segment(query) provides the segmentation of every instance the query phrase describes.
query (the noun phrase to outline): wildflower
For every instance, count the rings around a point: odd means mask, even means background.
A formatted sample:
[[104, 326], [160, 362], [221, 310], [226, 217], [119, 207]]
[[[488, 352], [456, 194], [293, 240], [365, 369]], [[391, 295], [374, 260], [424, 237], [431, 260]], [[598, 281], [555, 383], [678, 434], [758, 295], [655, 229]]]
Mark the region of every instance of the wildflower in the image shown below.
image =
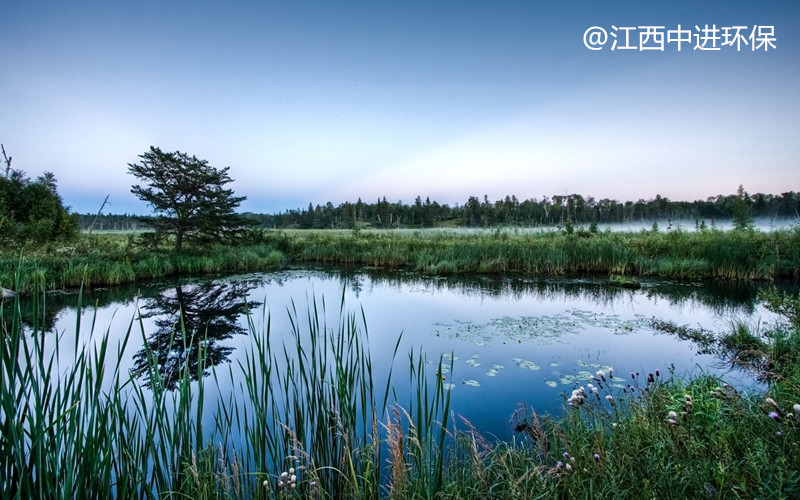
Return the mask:
[[572, 391], [572, 394], [568, 401], [569, 404], [574, 407], [584, 404], [586, 398], [586, 394], [583, 385], [581, 387]]
[[572, 471], [572, 467], [568, 462], [565, 466], [565, 470], [568, 472], [570, 472]]
[[667, 421], [671, 424], [676, 426], [679, 425], [678, 417], [676, 412], [674, 411], [670, 411], [668, 415], [668, 417]]
[[780, 416], [777, 412], [773, 411], [771, 413], [770, 411], [768, 415], [772, 420], [779, 421], [780, 421]]
[[606, 380], [604, 371], [602, 370], [598, 370], [596, 373], [597, 377], [604, 381]]
[[660, 370], [658, 369], [655, 370], [655, 375], [656, 377], [660, 377]]
[[560, 461], [558, 461], [556, 465], [556, 469], [559, 470], [561, 470], [563, 466], [563, 463]]
[[766, 397], [765, 402], [768, 406], [770, 406], [781, 416], [785, 415], [784, 411], [780, 408], [778, 404], [771, 398], [767, 398]]
[[781, 431], [777, 431], [777, 436], [780, 437], [782, 436], [782, 432]]
[[650, 383], [654, 383], [655, 381], [654, 377], [652, 373], [649, 373], [648, 375], [647, 382]]
[[563, 458], [567, 459], [569, 456], [568, 452], [564, 451], [566, 452], [562, 452], [564, 453], [562, 454]]
[[597, 453], [596, 452], [593, 456], [593, 457], [595, 461], [599, 461], [600, 459], [600, 455]]
[[279, 477], [278, 486], [280, 488], [295, 489], [297, 485], [297, 477], [295, 474], [295, 469], [290, 467], [289, 472], [282, 472]]
[[612, 423], [612, 428], [617, 429], [619, 425], [617, 422], [613, 422], [615, 423]]
[[635, 379], [635, 374], [632, 370], [632, 372], [630, 372], [630, 375], [632, 379]]
[[609, 394], [605, 396], [606, 400], [613, 406], [615, 406], [615, 402], [613, 396]]
[[800, 404], [794, 404], [793, 406], [794, 414], [796, 415], [800, 415]]
[[608, 371], [608, 375], [610, 379], [613, 379], [613, 367], [609, 367]]

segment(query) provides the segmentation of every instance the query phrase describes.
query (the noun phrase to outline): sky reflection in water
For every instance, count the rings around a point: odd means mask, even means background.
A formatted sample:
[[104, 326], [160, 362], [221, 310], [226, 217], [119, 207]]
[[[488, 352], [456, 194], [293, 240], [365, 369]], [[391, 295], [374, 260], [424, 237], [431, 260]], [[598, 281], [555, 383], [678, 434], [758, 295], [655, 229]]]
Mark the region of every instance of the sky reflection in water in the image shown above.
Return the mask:
[[[445, 385], [451, 390], [453, 411], [464, 416], [482, 432], [503, 438], [511, 435], [508, 418], [521, 403], [540, 411], [560, 412], [567, 394], [578, 384], [584, 384], [597, 370], [615, 367], [618, 385], [626, 383], [629, 372], [649, 373], [657, 369], [666, 374], [673, 365], [677, 375], [697, 374], [704, 371], [721, 374], [739, 388], [753, 383], [744, 373], [728, 371], [716, 357], [699, 353], [696, 345], [653, 329], [652, 318], [719, 332], [726, 331], [733, 319], [774, 322], [774, 316], [757, 305], [755, 288], [748, 286], [720, 289], [706, 285], [645, 282], [639, 291], [610, 287], [601, 279], [538, 280], [515, 278], [458, 277], [438, 278], [403, 272], [388, 272], [368, 269], [310, 268], [251, 275], [160, 284], [147, 287], [90, 292], [83, 303], [97, 305], [94, 333], [91, 328], [94, 310], [83, 310], [81, 332], [83, 339], [96, 338], [110, 326], [111, 335], [123, 335], [132, 320], [141, 318], [146, 338], [135, 328], [121, 368], [138, 375], [142, 384], [148, 384], [141, 362], [145, 342], [166, 365], [176, 369], [196, 356], [196, 344], [202, 341], [212, 352], [212, 360], [220, 369], [237, 371], [237, 361], [244, 359], [248, 328], [243, 311], [250, 306], [255, 329], [263, 329], [269, 315], [273, 340], [290, 332], [287, 310], [295, 306], [301, 319], [315, 296], [321, 309], [323, 300], [329, 327], [337, 325], [342, 294], [346, 310], [366, 317], [377, 388], [384, 386], [398, 336], [403, 333], [392, 375], [399, 403], [410, 402], [408, 353], [422, 349], [428, 359], [428, 376], [435, 378], [440, 358]], [[74, 341], [76, 296], [54, 297], [48, 303], [50, 328], [66, 341]], [[192, 316], [184, 321], [190, 331], [208, 333], [208, 339], [197, 338], [184, 350], [181, 339], [171, 339], [167, 330], [180, 323], [175, 313], [181, 308]], [[223, 382], [220, 391], [224, 398], [229, 387]], [[216, 390], [215, 384], [206, 384], [206, 390]], [[208, 392], [206, 402], [215, 400]]]

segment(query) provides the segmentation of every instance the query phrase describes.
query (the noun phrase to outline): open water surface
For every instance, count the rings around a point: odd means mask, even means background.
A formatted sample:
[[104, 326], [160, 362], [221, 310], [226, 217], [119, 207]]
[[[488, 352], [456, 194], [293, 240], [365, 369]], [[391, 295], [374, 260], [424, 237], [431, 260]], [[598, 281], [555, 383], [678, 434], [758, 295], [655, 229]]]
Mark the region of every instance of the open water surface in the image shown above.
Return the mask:
[[[167, 381], [173, 380], [185, 364], [197, 361], [173, 333], [180, 330], [181, 310], [186, 331], [203, 332], [215, 368], [235, 373], [250, 344], [247, 313], [256, 329], [265, 329], [268, 317], [272, 340], [288, 337], [290, 329], [288, 310], [295, 307], [301, 319], [315, 299], [319, 310], [323, 303], [329, 327], [337, 328], [342, 302], [346, 311], [366, 317], [376, 388], [382, 388], [393, 362], [392, 379], [399, 404], [409, 401], [409, 352], [422, 350], [428, 359], [430, 377], [437, 376], [438, 362], [442, 360], [444, 382], [452, 396], [451, 409], [471, 422], [480, 432], [501, 438], [511, 437], [509, 417], [521, 403], [540, 412], [559, 413], [575, 384], [585, 384], [594, 373], [614, 367], [618, 387], [628, 384], [631, 373], [672, 372], [680, 376], [714, 372], [744, 390], [756, 383], [745, 374], [729, 370], [724, 362], [695, 344], [654, 328], [653, 319], [724, 333], [736, 319], [763, 326], [778, 319], [758, 304], [756, 286], [642, 281], [642, 289], [632, 290], [609, 286], [604, 279], [536, 279], [520, 277], [428, 277], [416, 273], [333, 267], [292, 269], [266, 273], [162, 282], [143, 286], [87, 291], [82, 298], [84, 306], [78, 319], [78, 293], [47, 296], [45, 327], [60, 343], [93, 342], [108, 330], [113, 348], [133, 323], [133, 333], [121, 360], [121, 368], [146, 387], [146, 348], [159, 358], [159, 368]], [[402, 333], [396, 359], [391, 357]], [[231, 389], [223, 383], [217, 390], [223, 393]]]

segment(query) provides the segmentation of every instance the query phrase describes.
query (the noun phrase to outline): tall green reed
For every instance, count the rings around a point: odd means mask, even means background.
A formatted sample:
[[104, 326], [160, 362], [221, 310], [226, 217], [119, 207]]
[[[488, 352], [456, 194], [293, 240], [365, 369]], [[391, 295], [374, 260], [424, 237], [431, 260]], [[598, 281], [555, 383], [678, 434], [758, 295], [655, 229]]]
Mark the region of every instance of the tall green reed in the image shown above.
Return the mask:
[[[375, 374], [364, 313], [348, 313], [342, 294], [336, 321], [330, 321], [326, 299], [312, 298], [304, 315], [293, 305], [289, 311], [289, 331], [273, 331], [269, 313], [263, 309], [264, 328], [257, 328], [249, 315], [249, 345], [240, 362], [215, 368], [204, 362], [205, 332], [189, 332], [182, 323], [173, 333], [171, 357], [179, 358], [199, 345], [199, 363], [183, 363], [176, 382], [159, 369], [157, 353], [148, 351], [147, 326], [141, 318], [132, 318], [121, 338], [114, 337], [108, 329], [101, 331], [94, 316], [89, 324], [83, 324], [80, 297], [73, 341], [66, 332], [47, 332], [34, 314], [32, 323], [22, 321], [19, 296], [0, 305], [3, 342], [0, 346], [0, 495], [4, 498], [265, 498], [294, 493], [323, 498], [381, 498], [388, 490], [390, 463], [386, 456], [390, 408], [399, 408], [391, 374], [401, 338], [394, 343], [388, 374]], [[423, 496], [432, 497], [442, 484], [443, 456], [449, 398], [440, 378], [429, 381], [423, 354], [410, 358], [411, 387], [420, 392], [409, 404], [405, 429], [413, 429], [414, 443], [404, 443], [403, 461], [408, 459]], [[141, 338], [147, 361], [143, 370], [127, 371], [128, 347]], [[33, 310], [46, 307], [44, 293], [33, 294]], [[292, 490], [280, 477], [291, 470], [296, 479]]]

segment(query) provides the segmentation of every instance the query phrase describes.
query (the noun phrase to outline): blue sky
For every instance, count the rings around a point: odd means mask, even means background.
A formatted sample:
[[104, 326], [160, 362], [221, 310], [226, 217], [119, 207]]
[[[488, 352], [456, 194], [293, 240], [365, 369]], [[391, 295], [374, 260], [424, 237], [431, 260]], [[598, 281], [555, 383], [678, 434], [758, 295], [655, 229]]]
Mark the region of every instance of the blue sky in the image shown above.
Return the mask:
[[[56, 174], [64, 201], [78, 212], [96, 212], [106, 195], [111, 195], [107, 212], [149, 213], [149, 208], [128, 192], [135, 181], [126, 168], [152, 145], [195, 155], [218, 167], [230, 166], [236, 193], [248, 197], [242, 209], [270, 213], [317, 203], [386, 199], [410, 202], [418, 195], [452, 204], [486, 194], [493, 200], [512, 194], [521, 199], [567, 193], [622, 200], [665, 196], [674, 200], [692, 200], [735, 192], [740, 183], [750, 192], [800, 191], [800, 3], [788, 1], [469, 1], [233, 1], [40, 2], [11, 0], [3, 7], [3, 29], [0, 33], [1, 139], [15, 166], [33, 177], [48, 169]], [[704, 52], [668, 44], [664, 51], [589, 50], [582, 41], [587, 28], [657, 25], [672, 29], [694, 29], [694, 25], [749, 26], [775, 26], [775, 48], [768, 51], [730, 48]]]

